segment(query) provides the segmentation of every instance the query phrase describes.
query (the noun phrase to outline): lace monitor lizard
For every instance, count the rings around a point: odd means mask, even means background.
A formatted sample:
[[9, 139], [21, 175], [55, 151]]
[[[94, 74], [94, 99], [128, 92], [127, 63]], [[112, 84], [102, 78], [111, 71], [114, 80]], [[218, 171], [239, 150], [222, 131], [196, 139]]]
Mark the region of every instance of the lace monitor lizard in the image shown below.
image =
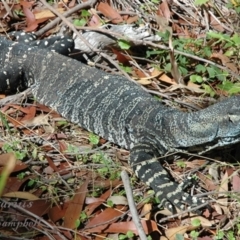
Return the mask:
[[[140, 87], [121, 76], [109, 74], [103, 71], [90, 67], [70, 58], [51, 51], [51, 44], [49, 49], [45, 49], [49, 40], [29, 45], [27, 40], [19, 43], [10, 41], [4, 37], [0, 37], [0, 90], [3, 92], [15, 90], [21, 86], [21, 88], [31, 87], [33, 94], [39, 102], [54, 109], [67, 119], [96, 134], [122, 147], [130, 150], [130, 165], [138, 177], [155, 191], [157, 197], [170, 208], [182, 208], [186, 205], [192, 206], [199, 203], [197, 199], [184, 192], [182, 187], [175, 182], [171, 181], [168, 173], [162, 166], [158, 160], [159, 157], [163, 156], [168, 152], [191, 151], [197, 147], [203, 151], [240, 142], [240, 96], [234, 96], [197, 112], [186, 113], [164, 106], [160, 101], [155, 99]], [[61, 37], [65, 44], [60, 43], [60, 48], [54, 49], [60, 53], [65, 54], [72, 49], [72, 41]]]

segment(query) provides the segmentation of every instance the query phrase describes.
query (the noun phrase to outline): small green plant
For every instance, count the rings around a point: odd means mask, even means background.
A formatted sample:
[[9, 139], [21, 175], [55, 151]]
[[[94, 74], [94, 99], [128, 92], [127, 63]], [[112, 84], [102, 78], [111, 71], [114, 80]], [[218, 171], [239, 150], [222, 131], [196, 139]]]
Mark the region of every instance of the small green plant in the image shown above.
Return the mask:
[[197, 240], [199, 235], [199, 232], [195, 231], [191, 231], [190, 233], [190, 237], [191, 236], [193, 240]]
[[130, 42], [126, 40], [122, 39], [119, 39], [117, 42], [119, 47], [123, 50], [128, 50], [131, 46]]
[[228, 231], [227, 234], [227, 239], [230, 240], [236, 240], [235, 235], [233, 231]]
[[19, 160], [23, 160], [28, 154], [28, 149], [25, 147], [23, 147], [21, 142], [17, 140], [14, 140], [16, 141], [8, 142], [4, 143], [2, 147], [2, 150], [7, 153], [14, 153], [16, 158]]
[[90, 133], [89, 136], [89, 140], [91, 144], [96, 145], [99, 143], [100, 137], [92, 133]]
[[79, 218], [79, 224], [84, 222], [88, 219], [88, 215], [84, 212], [86, 211], [82, 211]]
[[88, 21], [88, 19], [91, 15], [87, 10], [83, 9], [81, 12], [80, 18], [79, 19], [75, 19], [73, 22], [74, 25], [80, 27], [85, 26]]
[[27, 187], [31, 187], [34, 186], [37, 182], [37, 180], [35, 179], [30, 179], [30, 180], [27, 185], [29, 186]]
[[24, 12], [20, 9], [16, 9], [15, 11], [14, 9], [14, 13], [18, 16], [23, 17], [25, 16]]
[[82, 159], [82, 157], [79, 153], [79, 148], [76, 146], [71, 144], [67, 144], [67, 150], [66, 148], [65, 153], [74, 154], [75, 154], [77, 160]]
[[27, 175], [26, 174], [25, 172], [22, 172], [18, 174], [17, 177], [19, 180], [25, 179], [23, 178]]
[[118, 166], [109, 158], [104, 154], [101, 152], [100, 152], [93, 154], [91, 157], [93, 163], [99, 164], [103, 164], [103, 166], [97, 169], [98, 173], [103, 177], [108, 176], [109, 179], [112, 180], [118, 179], [120, 176], [120, 172], [116, 169], [118, 169]]
[[107, 200], [107, 205], [112, 208], [114, 205], [112, 200]]
[[201, 225], [201, 221], [199, 219], [195, 219], [191, 222], [193, 226], [198, 227]]
[[119, 240], [123, 240], [127, 239], [132, 238], [134, 237], [134, 233], [131, 231], [129, 231], [125, 234], [120, 234], [118, 238]]
[[200, 5], [200, 6], [205, 4], [210, 1], [208, 0], [195, 0], [194, 4], [196, 5]]
[[182, 235], [177, 233], [175, 237], [176, 240], [184, 240], [184, 236]]
[[240, 12], [240, 0], [232, 0], [225, 6], [228, 7], [230, 9], [234, 9], [236, 12], [237, 13], [239, 14]]
[[214, 240], [222, 240], [224, 237], [224, 232], [222, 230], [218, 230], [215, 237], [214, 236]]
[[224, 81], [220, 84], [219, 83], [218, 88], [227, 92], [231, 95], [231, 94], [235, 94], [240, 92], [240, 83], [238, 82], [234, 83], [230, 81], [226, 80]]
[[124, 65], [120, 63], [119, 65], [121, 69], [127, 73], [132, 73], [132, 68], [128, 66], [122, 66]]
[[181, 168], [185, 168], [186, 167], [186, 163], [184, 161], [180, 160], [176, 162], [176, 165]]

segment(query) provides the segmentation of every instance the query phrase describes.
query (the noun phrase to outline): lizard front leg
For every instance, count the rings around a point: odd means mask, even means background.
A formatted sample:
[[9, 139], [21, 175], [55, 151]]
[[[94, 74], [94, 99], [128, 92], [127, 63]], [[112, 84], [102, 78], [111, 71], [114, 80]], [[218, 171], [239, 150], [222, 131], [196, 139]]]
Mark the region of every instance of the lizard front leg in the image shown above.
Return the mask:
[[151, 145], [147, 144], [138, 144], [131, 149], [130, 158], [130, 164], [133, 169], [135, 173], [141, 180], [152, 188], [161, 202], [161, 204], [168, 208], [172, 212], [176, 211], [175, 207], [179, 209], [185, 209], [186, 205], [191, 207], [195, 205], [200, 203], [196, 198], [191, 196], [185, 192], [183, 192], [182, 186], [171, 180], [168, 173], [162, 166], [157, 158], [160, 156], [159, 152], [152, 147]]

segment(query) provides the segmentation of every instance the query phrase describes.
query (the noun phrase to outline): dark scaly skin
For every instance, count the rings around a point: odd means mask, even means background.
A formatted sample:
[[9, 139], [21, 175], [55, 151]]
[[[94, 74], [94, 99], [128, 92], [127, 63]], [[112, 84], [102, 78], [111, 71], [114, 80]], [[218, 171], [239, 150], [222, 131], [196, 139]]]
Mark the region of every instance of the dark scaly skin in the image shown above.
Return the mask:
[[[152, 188], [161, 201], [167, 203], [169, 207], [175, 206], [182, 209], [184, 204], [190, 205], [199, 203], [196, 199], [183, 192], [177, 183], [170, 181], [169, 175], [159, 162], [157, 158], [169, 152], [186, 151], [195, 151], [195, 146], [205, 151], [209, 149], [232, 144], [240, 141], [240, 96], [235, 96], [195, 113], [185, 113], [166, 107], [142, 89], [122, 76], [108, 74], [100, 70], [85, 65], [77, 61], [47, 50], [34, 47], [28, 47], [24, 44], [11, 42], [2, 37], [0, 41], [0, 62], [1, 68], [0, 75], [1, 79], [0, 90], [14, 89], [21, 84], [25, 87], [31, 86], [34, 95], [39, 102], [53, 108], [66, 118], [86, 129], [122, 147], [130, 150], [130, 164], [138, 177]], [[9, 87], [8, 81], [13, 87]]]

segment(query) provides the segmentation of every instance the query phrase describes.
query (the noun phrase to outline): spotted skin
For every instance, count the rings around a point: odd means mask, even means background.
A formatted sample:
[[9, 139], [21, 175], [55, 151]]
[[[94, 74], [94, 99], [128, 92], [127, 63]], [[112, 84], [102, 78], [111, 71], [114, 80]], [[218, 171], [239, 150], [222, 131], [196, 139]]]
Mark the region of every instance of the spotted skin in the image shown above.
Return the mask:
[[218, 147], [226, 146], [240, 141], [240, 96], [234, 96], [198, 112], [190, 113], [184, 113], [167, 107], [139, 87], [122, 76], [112, 75], [102, 71], [85, 65], [77, 61], [40, 47], [26, 45], [26, 43], [14, 43], [0, 36], [0, 64], [1, 68], [0, 75], [1, 79], [0, 88], [2, 92], [18, 88], [19, 86], [26, 87], [30, 86], [35, 97], [39, 102], [48, 106], [59, 112], [62, 116], [84, 128], [122, 147], [130, 150], [130, 158], [129, 163], [138, 177], [155, 191], [157, 197], [170, 209], [176, 207], [182, 209], [186, 207], [199, 204], [199, 200], [183, 191], [183, 186], [173, 181], [158, 159], [168, 153], [183, 151], [195, 152], [196, 147], [204, 151]]
[[42, 48], [50, 50], [66, 56], [70, 53], [71, 53], [74, 47], [74, 41], [72, 38], [68, 38], [64, 36], [52, 36], [48, 38], [41, 40], [37, 40], [37, 39], [36, 35], [32, 33], [19, 32], [13, 31], [15, 32], [11, 32], [8, 34], [14, 41], [22, 43], [28, 46], [29, 47], [37, 47], [42, 49]]

